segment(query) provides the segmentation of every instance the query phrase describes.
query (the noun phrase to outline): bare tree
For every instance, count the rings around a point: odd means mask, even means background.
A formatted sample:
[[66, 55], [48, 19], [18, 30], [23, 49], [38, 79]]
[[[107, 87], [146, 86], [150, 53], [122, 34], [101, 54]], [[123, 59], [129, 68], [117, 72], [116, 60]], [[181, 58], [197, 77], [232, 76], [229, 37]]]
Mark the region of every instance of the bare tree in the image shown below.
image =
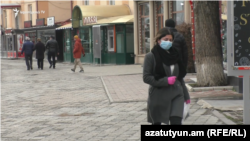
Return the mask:
[[219, 1], [194, 1], [195, 31], [195, 42], [196, 50], [195, 48], [197, 75], [197, 82], [198, 86], [219, 86], [226, 85], [226, 78], [224, 74], [223, 65], [222, 49], [221, 42], [220, 26], [219, 13]]

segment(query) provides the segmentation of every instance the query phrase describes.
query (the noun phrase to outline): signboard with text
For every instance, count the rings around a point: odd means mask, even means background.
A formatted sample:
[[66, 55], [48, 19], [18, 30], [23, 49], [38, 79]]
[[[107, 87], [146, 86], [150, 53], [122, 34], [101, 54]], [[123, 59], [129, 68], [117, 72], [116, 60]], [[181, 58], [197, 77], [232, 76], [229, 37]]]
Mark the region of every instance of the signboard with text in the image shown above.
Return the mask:
[[32, 27], [32, 21], [24, 21], [24, 28], [28, 28]]
[[53, 26], [55, 21], [55, 17], [48, 17], [47, 20], [47, 26]]
[[83, 21], [83, 25], [94, 23], [97, 23], [97, 17], [95, 16], [91, 16], [93, 17], [84, 17]]
[[44, 26], [45, 24], [45, 19], [43, 18], [41, 19], [36, 19], [36, 26]]

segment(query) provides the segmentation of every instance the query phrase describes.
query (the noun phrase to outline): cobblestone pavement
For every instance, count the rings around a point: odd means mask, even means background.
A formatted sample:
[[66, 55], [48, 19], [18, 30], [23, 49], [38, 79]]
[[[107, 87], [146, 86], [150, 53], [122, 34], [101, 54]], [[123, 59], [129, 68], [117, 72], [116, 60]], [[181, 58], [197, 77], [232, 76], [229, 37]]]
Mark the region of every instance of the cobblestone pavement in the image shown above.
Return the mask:
[[[1, 141], [17, 141], [15, 140], [29, 141], [41, 140], [48, 141], [110, 141], [115, 140], [119, 141], [128, 140], [140, 140], [140, 124], [148, 124], [146, 121], [146, 102], [132, 102], [114, 103], [110, 104], [100, 76], [106, 75], [131, 74], [141, 71], [141, 67], [135, 65], [128, 68], [128, 66], [103, 66], [99, 68], [96, 66], [84, 66], [86, 73], [71, 72], [72, 64], [57, 63], [56, 69], [49, 69], [47, 61], [45, 61], [44, 70], [38, 70], [36, 66], [36, 62], [32, 62], [34, 70], [27, 71], [24, 60], [2, 60], [1, 61]], [[208, 110], [200, 108], [195, 99], [192, 99], [190, 115], [183, 124], [223, 124], [219, 119], [211, 115]], [[125, 67], [129, 70], [124, 70]], [[95, 76], [93, 72], [97, 74]]]
[[[147, 99], [148, 89], [148, 85], [143, 82], [143, 79], [142, 74], [137, 74], [133, 75], [124, 75], [108, 76], [104, 76], [102, 77], [105, 84], [107, 88], [108, 94], [109, 92], [109, 97], [111, 100], [111, 102], [135, 101], [146, 101]], [[242, 94], [240, 94], [231, 90], [213, 90], [211, 91], [190, 92], [189, 93], [191, 98], [198, 98], [219, 97], [225, 97], [238, 96], [242, 96]], [[186, 79], [184, 79], [186, 83], [191, 82], [190, 78], [195, 76], [191, 74], [189, 74], [189, 75], [184, 78]]]

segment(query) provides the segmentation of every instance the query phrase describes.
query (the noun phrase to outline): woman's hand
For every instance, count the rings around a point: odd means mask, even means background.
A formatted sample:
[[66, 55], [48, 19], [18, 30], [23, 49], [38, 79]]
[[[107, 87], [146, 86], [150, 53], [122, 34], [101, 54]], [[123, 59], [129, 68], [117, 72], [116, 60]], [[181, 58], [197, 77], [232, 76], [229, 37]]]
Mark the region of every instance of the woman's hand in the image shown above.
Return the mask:
[[168, 77], [168, 83], [169, 85], [173, 85], [174, 84], [176, 80], [176, 76], [170, 76], [172, 77]]
[[189, 99], [185, 101], [187, 103], [185, 104], [190, 104], [190, 99]]

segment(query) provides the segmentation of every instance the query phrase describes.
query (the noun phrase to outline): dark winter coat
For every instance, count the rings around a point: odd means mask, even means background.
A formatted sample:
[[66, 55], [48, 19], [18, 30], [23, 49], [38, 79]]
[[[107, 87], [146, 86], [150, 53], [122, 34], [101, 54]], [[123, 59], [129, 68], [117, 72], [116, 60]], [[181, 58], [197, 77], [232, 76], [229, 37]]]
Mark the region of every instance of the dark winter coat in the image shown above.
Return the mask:
[[175, 28], [167, 27], [170, 31], [174, 33], [174, 40], [172, 46], [178, 48], [181, 53], [182, 58], [184, 67], [187, 68], [188, 60], [188, 50], [184, 36], [178, 32]]
[[[179, 51], [180, 52], [184, 67], [187, 68], [188, 60], [188, 50], [184, 36], [178, 32], [175, 28], [167, 27], [170, 31], [174, 33], [174, 39], [172, 47], [176, 47]], [[184, 80], [181, 80], [181, 83], [183, 87], [184, 92], [184, 96], [185, 100], [191, 99], [190, 98], [190, 96], [185, 84]]]
[[48, 49], [48, 52], [55, 53], [59, 53], [59, 49], [58, 44], [56, 40], [52, 39], [53, 40], [49, 40], [46, 45], [46, 49]]
[[174, 66], [173, 74], [171, 75], [171, 67], [164, 64], [163, 65], [166, 75], [166, 77], [160, 78], [161, 79], [157, 80], [154, 78], [156, 63], [154, 55], [152, 52], [146, 54], [144, 61], [143, 70], [143, 79], [144, 83], [149, 84], [149, 92], [147, 110], [148, 108], [147, 115], [148, 122], [153, 123], [159, 122], [167, 124], [169, 124], [169, 118], [172, 116], [182, 117], [183, 115], [184, 103], [184, 95], [183, 88], [181, 83], [177, 78], [176, 80], [174, 84], [175, 85], [169, 85], [168, 82], [168, 77], [170, 76], [174, 76], [178, 77], [179, 73], [179, 67], [177, 63]]
[[24, 51], [25, 55], [32, 55], [33, 54], [34, 46], [34, 44], [30, 41], [28, 40], [27, 39], [23, 45], [23, 47], [21, 53], [22, 55]]
[[39, 41], [35, 46], [34, 50], [36, 50], [36, 59], [44, 59], [45, 45], [41, 42]]

